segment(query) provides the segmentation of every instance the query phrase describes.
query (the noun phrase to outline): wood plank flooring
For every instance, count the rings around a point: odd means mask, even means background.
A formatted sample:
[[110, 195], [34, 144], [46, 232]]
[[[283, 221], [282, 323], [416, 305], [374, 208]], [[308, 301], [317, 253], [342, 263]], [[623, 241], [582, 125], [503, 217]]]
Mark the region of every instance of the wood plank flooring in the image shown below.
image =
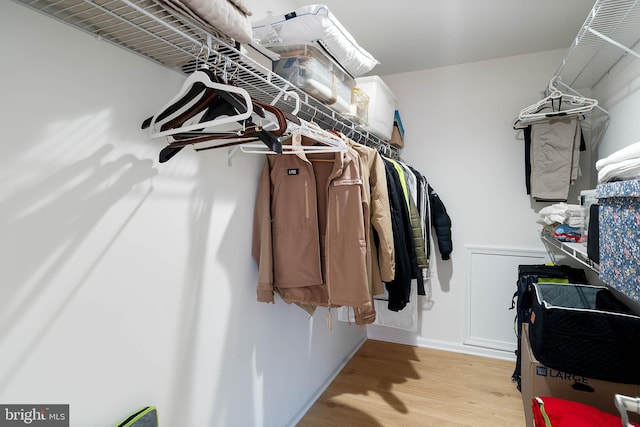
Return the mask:
[[521, 396], [511, 378], [515, 362], [494, 359], [373, 340], [368, 339], [298, 424], [298, 427], [373, 427], [378, 426], [401, 427], [418, 426], [422, 427], [437, 426], [511, 427], [525, 425], [524, 414]]

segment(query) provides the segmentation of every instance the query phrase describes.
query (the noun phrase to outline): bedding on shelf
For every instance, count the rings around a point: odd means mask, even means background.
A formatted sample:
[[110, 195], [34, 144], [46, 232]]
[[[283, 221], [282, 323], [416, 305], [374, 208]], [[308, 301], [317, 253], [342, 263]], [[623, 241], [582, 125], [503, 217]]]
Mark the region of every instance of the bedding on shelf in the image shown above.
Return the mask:
[[191, 19], [206, 30], [215, 34], [220, 33], [229, 37], [238, 42], [247, 44], [251, 42], [253, 38], [251, 24], [248, 17], [252, 15], [251, 9], [246, 5], [245, 0], [157, 0], [158, 3], [169, 9], [174, 10]]
[[282, 44], [287, 44], [304, 42], [315, 43], [325, 51], [345, 69], [353, 78], [367, 73], [379, 63], [372, 55], [360, 46], [352, 36], [329, 10], [327, 6], [322, 4], [316, 4], [301, 7], [290, 13], [277, 15], [270, 15], [252, 23], [254, 36], [257, 41], [267, 47]]

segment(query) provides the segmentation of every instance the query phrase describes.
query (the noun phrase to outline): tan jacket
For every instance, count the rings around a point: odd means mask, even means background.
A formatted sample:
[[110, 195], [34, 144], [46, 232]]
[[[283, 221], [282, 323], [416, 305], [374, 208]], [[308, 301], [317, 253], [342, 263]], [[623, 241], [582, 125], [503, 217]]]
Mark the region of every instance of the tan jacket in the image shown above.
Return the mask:
[[278, 292], [284, 301], [309, 306], [351, 306], [367, 314], [359, 323], [372, 323], [375, 319], [375, 312], [371, 304], [366, 264], [366, 239], [363, 198], [364, 187], [357, 153], [351, 149], [343, 153], [312, 154], [308, 156], [323, 157], [325, 161], [311, 161], [302, 153], [294, 155], [268, 155], [259, 184], [255, 210], [252, 254], [258, 266], [257, 300], [263, 302], [274, 302], [274, 292]]
[[[379, 295], [384, 293], [384, 287], [383, 282], [391, 282], [395, 276], [395, 256], [392, 225], [391, 221], [390, 206], [385, 169], [382, 159], [375, 149], [354, 142], [343, 136], [344, 140], [359, 154], [362, 166], [362, 171], [365, 187], [365, 199], [369, 209], [369, 216], [365, 220], [365, 226], [368, 231], [367, 240], [367, 258], [371, 295]], [[378, 237], [378, 247], [374, 242], [374, 229]]]

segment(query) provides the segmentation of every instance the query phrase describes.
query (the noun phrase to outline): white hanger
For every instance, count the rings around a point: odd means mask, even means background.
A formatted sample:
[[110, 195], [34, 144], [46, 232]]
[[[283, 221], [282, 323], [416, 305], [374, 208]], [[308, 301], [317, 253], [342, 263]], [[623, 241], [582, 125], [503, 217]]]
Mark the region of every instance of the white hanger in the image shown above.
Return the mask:
[[[250, 95], [245, 89], [236, 86], [218, 83], [211, 80], [210, 75], [206, 72], [198, 69], [187, 78], [178, 94], [153, 116], [149, 128], [151, 138], [162, 137], [184, 132], [211, 127], [233, 122], [238, 122], [248, 119], [253, 114], [253, 107]], [[247, 111], [236, 115], [228, 116], [221, 116], [209, 121], [196, 123], [162, 131], [155, 130], [157, 117], [164, 111], [170, 107], [184, 96], [197, 81], [203, 84], [207, 87], [216, 90], [229, 92], [239, 94], [244, 100]]]
[[[312, 145], [282, 144], [282, 154], [316, 153], [327, 152], [344, 152], [348, 150], [348, 147], [342, 139], [328, 131], [322, 129], [314, 123], [307, 122], [301, 119], [301, 124], [289, 123], [288, 132], [290, 136], [295, 137], [296, 135], [306, 137], [324, 145]], [[240, 148], [243, 153], [256, 154], [274, 154], [266, 146], [256, 143], [248, 143], [242, 145]], [[293, 137], [292, 141], [296, 140]]]
[[[524, 123], [536, 121], [553, 117], [567, 116], [571, 116], [590, 112], [598, 105], [598, 101], [594, 99], [564, 93], [555, 87], [556, 76], [550, 80], [548, 89], [549, 95], [537, 102], [521, 110], [519, 116], [519, 121]], [[546, 107], [552, 107], [552, 111], [541, 111]], [[562, 110], [562, 105], [570, 107]]]

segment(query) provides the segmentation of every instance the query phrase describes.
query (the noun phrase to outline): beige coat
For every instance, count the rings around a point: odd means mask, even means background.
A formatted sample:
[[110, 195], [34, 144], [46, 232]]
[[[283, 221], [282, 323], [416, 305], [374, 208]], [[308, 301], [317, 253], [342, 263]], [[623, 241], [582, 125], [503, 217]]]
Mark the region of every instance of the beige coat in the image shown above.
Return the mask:
[[[370, 296], [366, 259], [365, 206], [363, 202], [364, 186], [358, 155], [352, 148], [346, 152], [306, 155], [268, 155], [259, 184], [254, 217], [254, 230], [252, 254], [258, 266], [257, 299], [262, 302], [274, 302], [274, 292], [278, 292], [284, 301], [309, 307], [322, 306], [351, 306], [365, 316], [357, 323], [371, 323], [376, 319]], [[310, 160], [312, 156], [325, 158]]]
[[[367, 258], [371, 295], [379, 295], [384, 293], [384, 287], [383, 282], [391, 282], [395, 276], [395, 256], [392, 226], [391, 222], [390, 205], [384, 164], [378, 152], [374, 149], [352, 141], [344, 137], [342, 138], [359, 154], [362, 165], [362, 172], [365, 188], [365, 199], [369, 209], [369, 214], [365, 221], [365, 226], [368, 231], [367, 242]], [[374, 229], [378, 237], [378, 247], [374, 243]]]

